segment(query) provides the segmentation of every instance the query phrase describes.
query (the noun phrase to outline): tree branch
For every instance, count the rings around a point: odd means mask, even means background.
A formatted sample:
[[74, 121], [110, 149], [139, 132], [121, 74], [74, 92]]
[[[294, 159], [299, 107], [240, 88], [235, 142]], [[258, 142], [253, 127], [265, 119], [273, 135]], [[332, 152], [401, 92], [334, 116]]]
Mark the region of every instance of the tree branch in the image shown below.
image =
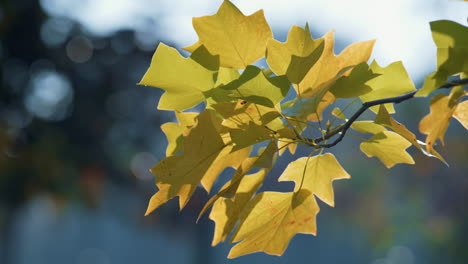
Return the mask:
[[[363, 113], [370, 107], [387, 103], [394, 103], [396, 104], [413, 98], [418, 90], [402, 95], [390, 98], [381, 99], [367, 102], [364, 102], [358, 111], [345, 123], [341, 126], [327, 133], [321, 137], [315, 138], [316, 139], [302, 138], [308, 143], [316, 148], [329, 148], [334, 146], [340, 142], [344, 137], [347, 131], [351, 126], [360, 116]], [[468, 78], [457, 80], [445, 84], [437, 89], [449, 88], [460, 85], [468, 84]], [[323, 141], [329, 139], [337, 134], [341, 134], [336, 140], [331, 143], [327, 144], [317, 144]]]

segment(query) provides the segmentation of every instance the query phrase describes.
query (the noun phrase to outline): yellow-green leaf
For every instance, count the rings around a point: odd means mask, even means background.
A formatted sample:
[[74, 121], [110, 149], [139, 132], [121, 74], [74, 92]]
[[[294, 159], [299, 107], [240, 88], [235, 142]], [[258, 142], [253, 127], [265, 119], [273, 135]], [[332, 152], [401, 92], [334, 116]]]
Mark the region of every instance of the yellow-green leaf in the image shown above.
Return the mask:
[[271, 131], [263, 126], [262, 125], [258, 125], [252, 122], [250, 122], [248, 126], [245, 130], [243, 129], [232, 129], [230, 132], [230, 136], [232, 141], [235, 145], [233, 149], [234, 151], [240, 149], [259, 143], [272, 138]]
[[348, 76], [343, 76], [340, 78], [331, 86], [330, 91], [335, 97], [340, 98], [352, 98], [360, 96], [372, 91], [372, 88], [366, 84], [366, 82], [380, 75], [373, 72], [365, 62], [359, 64], [353, 68]]
[[379, 133], [378, 133], [368, 140], [361, 143], [360, 147], [361, 151], [369, 157], [376, 157], [380, 159], [384, 163], [387, 168], [391, 168], [396, 164], [401, 163], [414, 164], [414, 160], [405, 150], [412, 144], [401, 136], [396, 133], [389, 131], [384, 131]]
[[468, 129], [468, 101], [464, 101], [460, 103], [459, 103], [454, 113], [453, 112], [453, 117], [459, 121], [465, 128], [466, 129]]
[[349, 179], [351, 177], [341, 166], [333, 154], [329, 153], [321, 155], [317, 155], [309, 158], [307, 157], [300, 158], [290, 163], [279, 178], [279, 181], [295, 181], [295, 192], [299, 191], [299, 189], [308, 191], [316, 196], [324, 202], [331, 206], [334, 206], [334, 197], [332, 181], [340, 179]]
[[279, 113], [275, 109], [268, 107], [260, 105], [253, 104], [242, 100], [237, 101], [239, 102], [222, 102], [211, 106], [225, 119], [222, 124], [226, 127], [235, 129], [239, 128], [242, 129], [246, 129], [251, 121], [258, 125], [265, 125], [273, 120], [279, 116]]
[[468, 27], [462, 25], [452, 21], [444, 20], [430, 22], [430, 25], [433, 39], [437, 47], [437, 67], [435, 72], [427, 76], [422, 89], [417, 92], [415, 96], [426, 96], [443, 85], [449, 76], [459, 73], [468, 71]]
[[278, 75], [287, 75], [288, 79], [293, 83], [299, 83], [320, 57], [323, 51], [324, 45], [323, 39], [313, 40], [308, 25], [306, 25], [305, 29], [295, 26], [293, 26], [289, 32], [288, 37], [286, 42], [282, 43], [273, 39], [270, 39], [267, 46], [267, 54], [266, 58], [268, 64], [274, 73]]
[[151, 171], [156, 177], [156, 184], [159, 189], [156, 194], [151, 197], [146, 214], [150, 213], [162, 204], [179, 195], [179, 205], [181, 210], [183, 208], [195, 190], [197, 186], [201, 183], [208, 192], [217, 177], [225, 168], [230, 167], [237, 168], [250, 153], [250, 148], [243, 149], [238, 151], [232, 152], [232, 146], [224, 143], [217, 130], [217, 126], [220, 126], [221, 120], [214, 115], [213, 111], [205, 110], [198, 117], [196, 126], [193, 128], [184, 140], [184, 151], [181, 155], [167, 157], [154, 166]]
[[368, 60], [371, 54], [375, 41], [373, 40], [355, 43], [344, 49], [340, 54], [336, 56], [333, 51], [334, 47], [334, 42], [333, 31], [331, 31], [323, 37], [325, 44], [323, 52], [319, 60], [312, 67], [299, 84], [295, 87], [297, 92], [302, 96], [309, 97], [317, 93], [323, 89], [328, 89], [340, 76], [346, 72], [342, 69], [357, 65]]
[[215, 227], [212, 246], [214, 246], [223, 241], [224, 241], [231, 232], [237, 221], [241, 212], [263, 182], [267, 173], [267, 170], [263, 169], [255, 173], [242, 177], [239, 183], [235, 195], [231, 198], [219, 197], [214, 203], [209, 218], [215, 222]]
[[231, 96], [235, 98], [243, 99], [250, 102], [270, 107], [273, 107], [283, 99], [289, 90], [290, 84], [286, 77], [284, 76], [266, 77], [261, 69], [255, 66], [248, 66], [241, 75], [240, 78], [221, 88], [231, 91]]
[[316, 235], [316, 216], [319, 212], [319, 208], [314, 198], [309, 191], [304, 190], [297, 193], [264, 192], [255, 196], [246, 206], [241, 217], [239, 226], [233, 237], [233, 242], [241, 241], [233, 247], [229, 253], [228, 258], [234, 258], [243, 255], [260, 251], [274, 255], [282, 255], [287, 247], [292, 237], [298, 233], [311, 234]]
[[260, 10], [250, 16], [246, 16], [234, 5], [229, 1], [225, 0], [215, 15], [192, 18], [193, 26], [199, 37], [199, 44], [195, 44], [185, 49], [191, 52], [195, 48], [202, 44], [207, 48], [210, 53], [220, 56], [220, 62], [221, 66], [242, 69], [264, 56], [268, 40], [272, 38], [272, 32], [264, 17], [263, 10]]
[[386, 131], [386, 130], [383, 126], [376, 123], [372, 121], [356, 121], [352, 123], [351, 128], [352, 128], [357, 131], [362, 133], [366, 133], [375, 134]]
[[176, 118], [177, 116], [178, 123], [169, 122], [162, 125], [161, 126], [162, 131], [164, 132], [166, 136], [168, 141], [168, 145], [166, 151], [166, 156], [171, 156], [177, 153], [182, 150], [184, 133], [185, 131], [195, 124], [195, 119], [198, 115], [198, 113], [185, 112], [176, 112]]
[[[380, 75], [366, 82], [367, 86], [371, 87], [372, 91], [360, 96], [361, 100], [364, 102], [393, 97], [414, 91], [415, 89], [413, 82], [409, 77], [401, 61], [395, 62], [390, 64], [386, 67], [380, 67], [375, 60], [370, 67], [373, 72]], [[390, 113], [394, 113], [393, 104], [389, 103], [384, 105]], [[378, 106], [374, 106], [369, 108], [375, 112], [378, 112]]]
[[210, 90], [214, 87], [214, 76], [215, 72], [204, 67], [192, 58], [184, 58], [173, 48], [161, 43], [153, 56], [151, 64], [149, 68], [143, 77], [139, 84], [160, 88], [166, 91], [161, 97], [158, 105], [158, 109], [167, 110], [176, 110], [181, 111], [192, 107], [201, 102], [205, 99], [203, 92]]
[[419, 124], [419, 128], [420, 132], [427, 135], [425, 143], [426, 143], [426, 150], [432, 154], [434, 145], [438, 138], [444, 145], [444, 136], [450, 122], [450, 120], [455, 111], [457, 107], [456, 98], [451, 98], [451, 96], [447, 96], [439, 94], [432, 98], [430, 106], [430, 113], [421, 120]]

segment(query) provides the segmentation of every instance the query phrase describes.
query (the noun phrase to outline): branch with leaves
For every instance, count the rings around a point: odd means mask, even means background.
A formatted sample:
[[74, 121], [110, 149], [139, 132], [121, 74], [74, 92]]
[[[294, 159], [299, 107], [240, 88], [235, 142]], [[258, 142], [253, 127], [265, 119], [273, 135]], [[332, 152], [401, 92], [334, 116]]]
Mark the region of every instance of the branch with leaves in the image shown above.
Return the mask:
[[[331, 152], [324, 153], [341, 141], [351, 128], [360, 134], [360, 150], [369, 157], [377, 157], [388, 169], [399, 163], [414, 164], [414, 160], [406, 150], [412, 145], [428, 156], [446, 162], [434, 147], [437, 140], [442, 141], [452, 116], [468, 128], [468, 101], [463, 101], [467, 94], [463, 87], [468, 81], [468, 27], [449, 21], [437, 21], [430, 23], [437, 49], [437, 69], [427, 77], [421, 90], [416, 90], [401, 61], [382, 67], [375, 61], [368, 64], [375, 40], [354, 43], [337, 55], [333, 54], [334, 42], [333, 30], [318, 39], [312, 39], [308, 24], [303, 28], [293, 25], [285, 43], [275, 40], [261, 10], [247, 17], [230, 2], [225, 0], [215, 15], [193, 18], [193, 25], [200, 40], [184, 49], [192, 54], [186, 59], [175, 49], [160, 43], [140, 84], [165, 89], [157, 109], [173, 111], [178, 121], [165, 124], [161, 127], [167, 138], [166, 157], [150, 170], [156, 177], [157, 192], [150, 199], [146, 215], [171, 199], [178, 196], [180, 210], [185, 206], [199, 184], [209, 193], [219, 174], [229, 167], [235, 169], [232, 177], [207, 202], [200, 213], [200, 217], [211, 209], [209, 216], [215, 223], [213, 246], [228, 239], [236, 244], [229, 253], [229, 258], [260, 251], [270, 254], [282, 255], [292, 237], [298, 233], [316, 234], [316, 216], [320, 210], [316, 199], [334, 207], [333, 180], [351, 178]], [[394, 105], [414, 97], [426, 97], [439, 88], [450, 88], [450, 95], [437, 94], [431, 99], [430, 113], [419, 122], [419, 131], [427, 136], [424, 143], [391, 116], [395, 111]], [[298, 158], [287, 166], [278, 180], [295, 182], [294, 190], [287, 192], [258, 192], [268, 174], [286, 150], [294, 155], [298, 145], [305, 145], [311, 150], [308, 156]], [[362, 101], [362, 107], [348, 119], [344, 116], [348, 107], [358, 101]], [[368, 108], [376, 114], [374, 120], [356, 121]], [[252, 64], [265, 56], [269, 68], [260, 68]], [[327, 110], [337, 102], [351, 100], [343, 109], [335, 107], [331, 112]], [[203, 102], [206, 109], [199, 113], [186, 111]], [[450, 76], [459, 76], [459, 80], [446, 83]], [[334, 141], [328, 142], [333, 136], [338, 136]], [[342, 124], [334, 125], [339, 119]]]

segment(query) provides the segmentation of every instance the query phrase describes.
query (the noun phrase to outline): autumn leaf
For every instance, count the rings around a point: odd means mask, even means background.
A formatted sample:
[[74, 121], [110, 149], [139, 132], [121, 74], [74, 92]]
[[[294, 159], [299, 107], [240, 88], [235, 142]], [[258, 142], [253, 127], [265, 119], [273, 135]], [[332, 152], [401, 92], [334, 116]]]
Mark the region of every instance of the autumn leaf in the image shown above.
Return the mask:
[[156, 177], [156, 184], [159, 190], [150, 200], [146, 214], [150, 213], [161, 205], [174, 197], [179, 196], [179, 204], [181, 210], [183, 208], [200, 182], [206, 190], [209, 191], [217, 176], [227, 167], [232, 167], [237, 168], [250, 153], [249, 147], [232, 153], [232, 145], [226, 145], [223, 141], [216, 128], [222, 122], [209, 110], [205, 110], [199, 116], [197, 120], [197, 125], [191, 130], [189, 135], [184, 140], [184, 151], [181, 155], [167, 157], [154, 166], [151, 171]]
[[453, 112], [453, 117], [459, 121], [465, 128], [466, 129], [468, 129], [468, 101], [464, 101], [460, 103], [459, 103], [454, 113]]
[[245, 130], [243, 129], [234, 129], [230, 131], [231, 140], [235, 145], [233, 151], [240, 149], [262, 142], [271, 138], [272, 136], [270, 130], [261, 125], [258, 125], [252, 122], [250, 122], [248, 126]]
[[367, 64], [368, 63], [363, 62], [354, 67], [348, 75], [340, 78], [331, 86], [330, 91], [335, 97], [340, 98], [352, 98], [360, 96], [372, 91], [372, 89], [366, 82], [380, 75], [380, 74], [373, 72]]
[[420, 141], [417, 140], [416, 136], [403, 125], [392, 118], [385, 107], [382, 104], [376, 117], [374, 122], [378, 124], [382, 125], [390, 129], [404, 138], [410, 142], [414, 146], [417, 148], [424, 154], [431, 157], [435, 157], [447, 164], [445, 160], [438, 152], [434, 150], [430, 153], [424, 150], [421, 146]]
[[234, 197], [230, 198], [220, 197], [214, 202], [212, 210], [209, 216], [209, 218], [215, 222], [215, 229], [212, 244], [214, 246], [223, 241], [225, 241], [228, 236], [231, 232], [235, 225], [241, 212], [263, 182], [266, 174], [267, 170], [263, 169], [259, 171], [241, 178], [236, 191]]
[[290, 84], [285, 76], [281, 76], [269, 77], [265, 76], [262, 70], [255, 66], [248, 66], [239, 78], [220, 88], [230, 91], [233, 98], [237, 98], [269, 107], [273, 107], [281, 101], [286, 95], [289, 89]]
[[449, 76], [459, 73], [468, 71], [468, 27], [462, 25], [452, 21], [444, 20], [430, 22], [430, 25], [432, 33], [432, 37], [437, 47], [437, 64], [436, 71], [427, 76], [423, 86], [416, 94], [415, 96], [426, 96], [444, 84]]
[[303, 190], [297, 193], [263, 192], [255, 196], [246, 206], [242, 214], [238, 228], [232, 238], [232, 242], [240, 242], [233, 247], [229, 253], [228, 258], [234, 258], [243, 255], [261, 251], [274, 255], [282, 255], [287, 247], [292, 237], [298, 233], [311, 234], [316, 235], [316, 216], [319, 212], [319, 208], [314, 198], [309, 191]]
[[[366, 85], [373, 90], [359, 97], [364, 102], [393, 97], [414, 91], [415, 89], [414, 85], [403, 65], [400, 61], [389, 64], [387, 67], [380, 67], [375, 60], [370, 66], [373, 73], [380, 75], [366, 82]], [[393, 104], [384, 104], [390, 114], [395, 112]], [[373, 112], [378, 112], [378, 105], [370, 108]]]
[[447, 129], [452, 116], [456, 112], [457, 104], [456, 100], [462, 95], [452, 91], [451, 95], [447, 96], [439, 94], [432, 98], [430, 105], [430, 113], [421, 120], [419, 124], [419, 129], [422, 133], [427, 135], [425, 143], [426, 143], [426, 149], [429, 153], [433, 154], [434, 150], [434, 145], [438, 139], [444, 145], [444, 136]]
[[249, 125], [250, 121], [258, 125], [265, 125], [272, 121], [280, 115], [274, 108], [267, 107], [260, 105], [253, 104], [242, 100], [235, 102], [222, 102], [217, 104], [211, 105], [224, 119], [222, 123], [223, 126], [234, 129], [246, 129]]
[[323, 52], [320, 58], [307, 73], [301, 82], [297, 85], [296, 90], [299, 95], [305, 97], [310, 97], [315, 94], [319, 93], [323, 89], [328, 89], [338, 78], [347, 71], [342, 72], [342, 70], [348, 68], [348, 67], [357, 65], [368, 60], [371, 54], [375, 41], [373, 40], [355, 43], [344, 49], [340, 54], [336, 56], [333, 51], [334, 47], [334, 42], [333, 31], [329, 31], [323, 38], [325, 43]]
[[225, 0], [215, 15], [192, 18], [193, 26], [199, 37], [199, 42], [191, 46], [183, 49], [191, 52], [196, 49], [199, 45], [203, 44], [211, 54], [220, 55], [220, 65], [229, 68], [243, 69], [264, 56], [268, 40], [272, 38], [272, 32], [264, 17], [263, 10], [260, 10], [249, 16], [244, 16], [239, 9], [229, 1]]
[[267, 45], [267, 54], [266, 56], [267, 62], [273, 72], [278, 75], [286, 75], [290, 82], [297, 84], [301, 81], [310, 69], [319, 59], [324, 49], [324, 43], [323, 39], [313, 40], [308, 25], [306, 25], [305, 29], [295, 26], [293, 26], [289, 32], [286, 43], [282, 43], [274, 39], [270, 39]]
[[351, 126], [351, 128], [359, 132], [364, 133], [376, 134], [382, 132], [386, 131], [386, 130], [383, 126], [376, 123], [372, 121], [355, 121]]
[[169, 122], [162, 125], [161, 126], [162, 131], [164, 132], [166, 136], [168, 141], [168, 145], [166, 151], [166, 156], [171, 156], [177, 153], [182, 150], [184, 133], [189, 128], [195, 124], [195, 119], [198, 115], [198, 113], [187, 112], [185, 113], [181, 112], [177, 112], [176, 115], [178, 123]]
[[360, 147], [361, 151], [369, 157], [376, 157], [380, 159], [388, 169], [399, 163], [414, 164], [414, 159], [405, 151], [411, 144], [410, 142], [396, 133], [389, 131], [384, 131], [376, 134], [368, 140], [361, 143]]
[[290, 163], [279, 178], [279, 181], [295, 181], [295, 191], [306, 190], [313, 194], [326, 203], [331, 206], [334, 206], [334, 198], [332, 181], [340, 179], [349, 179], [351, 177], [340, 165], [333, 154], [327, 153], [328, 154], [318, 155], [311, 157], [304, 157]]
[[[182, 57], [176, 50], [161, 43], [158, 47], [152, 59], [151, 65], [143, 77], [139, 84], [160, 88], [166, 91], [161, 97], [158, 105], [158, 109], [165, 110], [174, 110], [181, 111], [190, 108], [203, 101], [205, 97], [203, 93], [214, 87], [214, 77], [215, 71], [208, 69], [204, 67], [192, 57], [188, 58]], [[199, 53], [194, 53], [196, 57]], [[205, 53], [205, 56], [210, 56]]]

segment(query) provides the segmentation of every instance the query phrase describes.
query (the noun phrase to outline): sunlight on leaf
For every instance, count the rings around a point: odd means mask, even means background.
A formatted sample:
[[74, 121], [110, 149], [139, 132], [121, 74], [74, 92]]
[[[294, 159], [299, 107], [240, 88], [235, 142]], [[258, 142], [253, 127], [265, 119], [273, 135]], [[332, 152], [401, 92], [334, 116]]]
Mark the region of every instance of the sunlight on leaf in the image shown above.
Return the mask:
[[388, 169], [399, 163], [414, 164], [414, 159], [405, 151], [411, 144], [410, 142], [396, 133], [389, 131], [385, 131], [376, 134], [368, 140], [361, 143], [360, 147], [361, 151], [369, 157], [376, 157], [380, 159]]
[[246, 16], [234, 5], [229, 1], [225, 0], [215, 15], [193, 18], [193, 26], [197, 33], [199, 38], [199, 43], [186, 48], [185, 49], [191, 52], [202, 43], [207, 48], [210, 53], [220, 56], [220, 62], [221, 66], [242, 69], [253, 63], [265, 55], [266, 47], [268, 40], [272, 38], [272, 33], [270, 28], [265, 19], [263, 10], [260, 10], [250, 16]]

